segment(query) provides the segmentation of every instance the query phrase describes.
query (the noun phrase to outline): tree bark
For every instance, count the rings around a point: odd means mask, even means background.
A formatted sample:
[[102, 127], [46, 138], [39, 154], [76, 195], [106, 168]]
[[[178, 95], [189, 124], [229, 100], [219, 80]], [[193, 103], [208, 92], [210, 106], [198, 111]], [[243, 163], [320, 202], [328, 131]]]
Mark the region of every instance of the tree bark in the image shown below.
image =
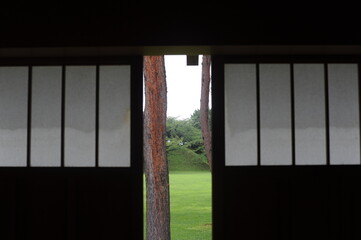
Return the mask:
[[211, 60], [211, 56], [203, 55], [202, 64], [202, 82], [201, 89], [200, 112], [200, 122], [203, 139], [205, 148], [206, 155], [208, 160], [208, 164], [211, 170], [212, 170], [212, 136], [209, 124], [209, 118], [208, 120], [209, 112], [209, 102], [210, 82], [211, 78], [210, 73]]
[[166, 157], [166, 150], [165, 146], [166, 136], [166, 121], [167, 99], [166, 78], [165, 71], [164, 56], [144, 56], [144, 63], [145, 102], [144, 123], [144, 152], [146, 183], [146, 240], [170, 240], [170, 206], [168, 165]]

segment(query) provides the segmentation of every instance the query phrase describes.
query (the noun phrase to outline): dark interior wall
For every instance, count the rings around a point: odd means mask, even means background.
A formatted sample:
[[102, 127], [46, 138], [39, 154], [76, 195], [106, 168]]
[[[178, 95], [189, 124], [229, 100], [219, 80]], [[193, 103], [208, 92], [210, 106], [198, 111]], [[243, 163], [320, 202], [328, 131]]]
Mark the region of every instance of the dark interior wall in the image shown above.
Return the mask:
[[28, 1], [24, 1], [13, 6], [5, 6], [1, 8], [0, 26], [2, 30], [2, 36], [0, 40], [0, 47], [48, 47], [71, 46], [143, 46], [174, 45], [247, 45], [312, 44], [361, 44], [360, 24], [360, 16], [357, 12], [357, 7], [345, 2], [335, 4], [324, 1], [280, 2], [270, 1], [260, 2], [247, 0], [234, 5], [226, 2], [212, 1], [203, 4], [189, 1], [184, 1], [165, 4], [160, 4], [150, 1], [146, 3], [139, 1], [104, 1], [92, 3], [88, 2], [82, 5], [78, 4], [61, 2], [52, 2], [45, 5], [37, 5]]
[[[229, 5], [224, 1], [213, 1], [203, 5], [197, 5], [193, 2], [171, 2], [167, 5], [158, 6], [151, 1], [147, 4], [137, 1], [119, 1], [115, 4], [107, 1], [93, 3], [89, 1], [83, 6], [61, 2], [52, 2], [39, 6], [29, 1], [17, 1], [15, 6], [2, 6], [0, 12], [0, 27], [1, 31], [0, 48], [127, 46], [141, 47], [143, 46], [184, 45], [361, 45], [360, 19], [359, 8], [345, 2], [340, 3], [303, 1], [299, 3], [244, 1], [235, 5]], [[224, 169], [218, 166], [223, 172], [214, 172], [216, 190], [213, 196], [214, 215], [213, 222], [215, 239], [237, 239], [238, 230], [245, 229], [242, 236], [251, 236], [255, 239], [296, 239], [300, 236], [310, 239], [303, 230], [303, 223], [309, 224], [318, 237], [335, 236], [341, 239], [356, 230], [355, 223], [359, 223], [356, 214], [360, 213], [358, 196], [356, 190], [360, 184], [357, 168], [351, 172], [337, 169], [329, 171], [325, 169], [256, 169]], [[83, 217], [91, 211], [96, 203], [85, 201], [92, 197], [107, 206], [106, 211], [110, 212], [112, 203], [100, 197], [109, 193], [114, 195], [111, 199], [122, 199], [128, 207], [131, 203], [121, 194], [134, 194], [124, 180], [133, 172], [114, 175], [100, 175], [95, 179], [92, 172], [80, 179], [75, 172], [60, 176], [54, 175], [44, 177], [52, 178], [54, 185], [49, 186], [40, 179], [45, 173], [30, 169], [16, 180], [3, 173], [1, 178], [4, 212], [2, 219], [10, 230], [0, 232], [6, 237], [23, 240], [23, 236], [15, 236], [17, 226], [26, 228], [21, 234], [28, 233], [40, 240], [39, 234], [44, 234], [44, 239], [48, 237], [39, 226], [45, 222], [55, 231], [77, 237], [92, 233], [83, 231], [84, 226], [98, 225], [97, 212], [83, 225], [79, 224], [75, 230], [68, 227], [75, 225], [71, 222], [72, 217], [63, 214], [63, 210]], [[141, 221], [141, 208], [119, 208], [115, 212], [114, 218], [135, 209], [138, 223]], [[141, 228], [141, 224], [124, 223], [125, 239], [141, 238], [141, 231], [134, 231], [140, 233], [137, 237], [131, 237], [130, 226]], [[32, 219], [33, 209], [40, 208], [43, 215], [34, 215], [40, 220], [28, 225], [20, 216]], [[65, 203], [64, 195], [77, 193], [81, 195], [70, 197], [70, 201], [78, 198], [83, 208], [77, 208], [73, 202]], [[63, 220], [55, 219], [53, 226], [47, 221], [47, 207]], [[103, 184], [114, 188], [115, 192], [106, 191], [96, 184], [103, 180]], [[219, 149], [215, 149], [215, 158], [222, 159]], [[216, 136], [221, 137], [223, 133], [219, 127], [215, 132]], [[45, 199], [48, 205], [41, 205], [36, 201]], [[219, 146], [223, 144], [219, 139], [214, 142]], [[84, 189], [84, 193], [78, 192], [73, 188]], [[25, 194], [29, 201], [24, 201], [21, 194]], [[331, 176], [338, 176], [338, 181], [333, 181]], [[356, 220], [349, 224], [351, 217]], [[125, 189], [115, 189], [121, 185]], [[16, 199], [21, 199], [16, 207]], [[352, 209], [347, 201], [352, 201]], [[35, 171], [36, 177], [29, 171]]]
[[[86, 65], [129, 65], [131, 78], [130, 95], [131, 120], [130, 125], [130, 153], [124, 153], [124, 157], [130, 156], [130, 167], [104, 167], [99, 165], [100, 155], [99, 135], [95, 137], [94, 154], [95, 167], [34, 167], [32, 164], [36, 157], [32, 157], [31, 135], [33, 122], [29, 121], [27, 125], [26, 149], [25, 147], [27, 167], [12, 167], [0, 166], [0, 239], [123, 239], [143, 239], [143, 150], [142, 109], [143, 100], [142, 79], [142, 57], [119, 58], [57, 59], [16, 59], [0, 61], [1, 66], [14, 66], [34, 64], [39, 66]], [[66, 161], [65, 150], [65, 111], [62, 109], [63, 121], [61, 141], [64, 145], [58, 144], [62, 164]], [[97, 108], [95, 102], [99, 105], [98, 111], [93, 117], [99, 119], [100, 109], [100, 97], [94, 99], [94, 108]], [[28, 101], [26, 107], [30, 114], [34, 111], [32, 101]], [[33, 79], [29, 77], [28, 81], [34, 90]], [[100, 125], [98, 121], [95, 127], [99, 133]], [[99, 77], [98, 92], [101, 85]], [[66, 79], [64, 74], [64, 83]]]
[[[257, 143], [258, 155], [258, 166], [244, 166], [227, 164], [226, 160], [227, 156], [226, 146], [227, 142], [225, 136], [226, 123], [225, 106], [226, 93], [225, 80], [225, 63], [238, 63], [269, 62], [278, 63], [286, 61], [291, 62], [310, 62], [314, 63], [319, 61], [334, 62], [350, 61], [354, 63], [359, 62], [358, 58], [348, 59], [338, 56], [334, 58], [320, 57], [306, 57], [292, 56], [274, 57], [247, 57], [213, 56], [212, 63], [212, 94], [213, 156], [214, 160], [212, 176], [213, 210], [213, 240], [244, 239], [256, 240], [285, 239], [360, 239], [360, 217], [361, 212], [360, 203], [361, 168], [358, 162], [353, 165], [297, 165], [296, 159], [293, 165], [276, 166], [262, 165], [263, 160], [261, 150], [263, 146], [261, 141]], [[240, 160], [247, 157], [239, 155], [231, 157]], [[340, 104], [343, 98], [338, 98]], [[258, 136], [262, 136], [261, 130]], [[333, 148], [329, 146], [327, 151]], [[298, 148], [295, 144], [294, 150]], [[345, 117], [349, 119], [349, 114]], [[235, 109], [240, 106], [236, 105]]]
[[90, 168], [0, 168], [0, 191], [1, 195], [0, 204], [1, 215], [0, 220], [0, 239], [6, 239], [70, 239], [142, 239], [142, 211], [134, 179], [134, 174], [131, 169]]
[[230, 168], [224, 169], [223, 202], [222, 218], [218, 220], [224, 232], [217, 231], [216, 239], [266, 239], [284, 240], [289, 239], [299, 240], [304, 239], [360, 239], [361, 234], [359, 226], [361, 222], [359, 217], [361, 213], [359, 187], [361, 183], [360, 166], [309, 167], [252, 167]]

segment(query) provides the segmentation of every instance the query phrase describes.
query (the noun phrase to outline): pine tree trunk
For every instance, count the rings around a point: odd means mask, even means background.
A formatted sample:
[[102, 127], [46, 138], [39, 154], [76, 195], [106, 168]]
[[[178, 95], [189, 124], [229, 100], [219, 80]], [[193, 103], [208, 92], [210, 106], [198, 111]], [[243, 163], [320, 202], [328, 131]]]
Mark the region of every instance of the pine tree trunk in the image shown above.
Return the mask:
[[169, 190], [169, 179], [165, 145], [166, 121], [167, 95], [164, 56], [144, 56], [145, 99], [144, 126], [144, 147], [146, 186], [146, 240], [170, 240], [170, 213]]
[[202, 82], [201, 89], [200, 112], [200, 122], [205, 149], [206, 154], [208, 161], [209, 166], [212, 171], [212, 136], [209, 124], [209, 118], [208, 120], [209, 112], [209, 102], [210, 82], [211, 78], [210, 73], [211, 60], [211, 56], [203, 55], [202, 66]]

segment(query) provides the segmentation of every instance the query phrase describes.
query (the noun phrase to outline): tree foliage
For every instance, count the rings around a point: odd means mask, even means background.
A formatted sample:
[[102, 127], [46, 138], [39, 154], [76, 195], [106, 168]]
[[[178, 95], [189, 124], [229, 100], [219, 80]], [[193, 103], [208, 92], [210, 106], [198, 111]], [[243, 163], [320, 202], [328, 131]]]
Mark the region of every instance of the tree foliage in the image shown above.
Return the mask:
[[[195, 127], [201, 130], [200, 117], [200, 110], [198, 109], [196, 109], [192, 114], [190, 117], [191, 124]], [[208, 113], [209, 125], [211, 128], [212, 124], [212, 117], [211, 119], [212, 113], [212, 109], [209, 109]]]
[[166, 132], [166, 146], [167, 156], [172, 156], [180, 152], [182, 149], [184, 153], [188, 152], [187, 156], [198, 156], [197, 158], [200, 163], [207, 166], [208, 164], [205, 153], [205, 151], [200, 125], [199, 110], [195, 110], [189, 119], [179, 119], [175, 117], [167, 117]]
[[193, 151], [198, 154], [204, 154], [204, 149], [202, 137], [200, 129], [194, 127], [190, 119], [181, 120], [174, 117], [168, 117], [167, 120], [166, 134], [167, 140], [167, 151], [171, 151], [172, 149], [176, 148], [174, 145], [181, 147], [185, 147]]

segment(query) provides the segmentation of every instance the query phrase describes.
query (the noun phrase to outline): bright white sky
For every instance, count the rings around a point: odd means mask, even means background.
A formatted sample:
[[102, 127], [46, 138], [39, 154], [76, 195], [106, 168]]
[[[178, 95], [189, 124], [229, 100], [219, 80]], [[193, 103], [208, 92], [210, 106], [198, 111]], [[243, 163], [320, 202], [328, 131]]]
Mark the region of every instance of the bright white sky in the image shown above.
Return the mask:
[[167, 88], [168, 92], [167, 97], [168, 102], [167, 107], [167, 116], [177, 117], [181, 119], [189, 118], [194, 111], [195, 110], [200, 108], [201, 79], [201, 68], [202, 58], [203, 57], [199, 56], [199, 66], [187, 66], [186, 61], [186, 55], [165, 55], [165, 61], [167, 84]]

